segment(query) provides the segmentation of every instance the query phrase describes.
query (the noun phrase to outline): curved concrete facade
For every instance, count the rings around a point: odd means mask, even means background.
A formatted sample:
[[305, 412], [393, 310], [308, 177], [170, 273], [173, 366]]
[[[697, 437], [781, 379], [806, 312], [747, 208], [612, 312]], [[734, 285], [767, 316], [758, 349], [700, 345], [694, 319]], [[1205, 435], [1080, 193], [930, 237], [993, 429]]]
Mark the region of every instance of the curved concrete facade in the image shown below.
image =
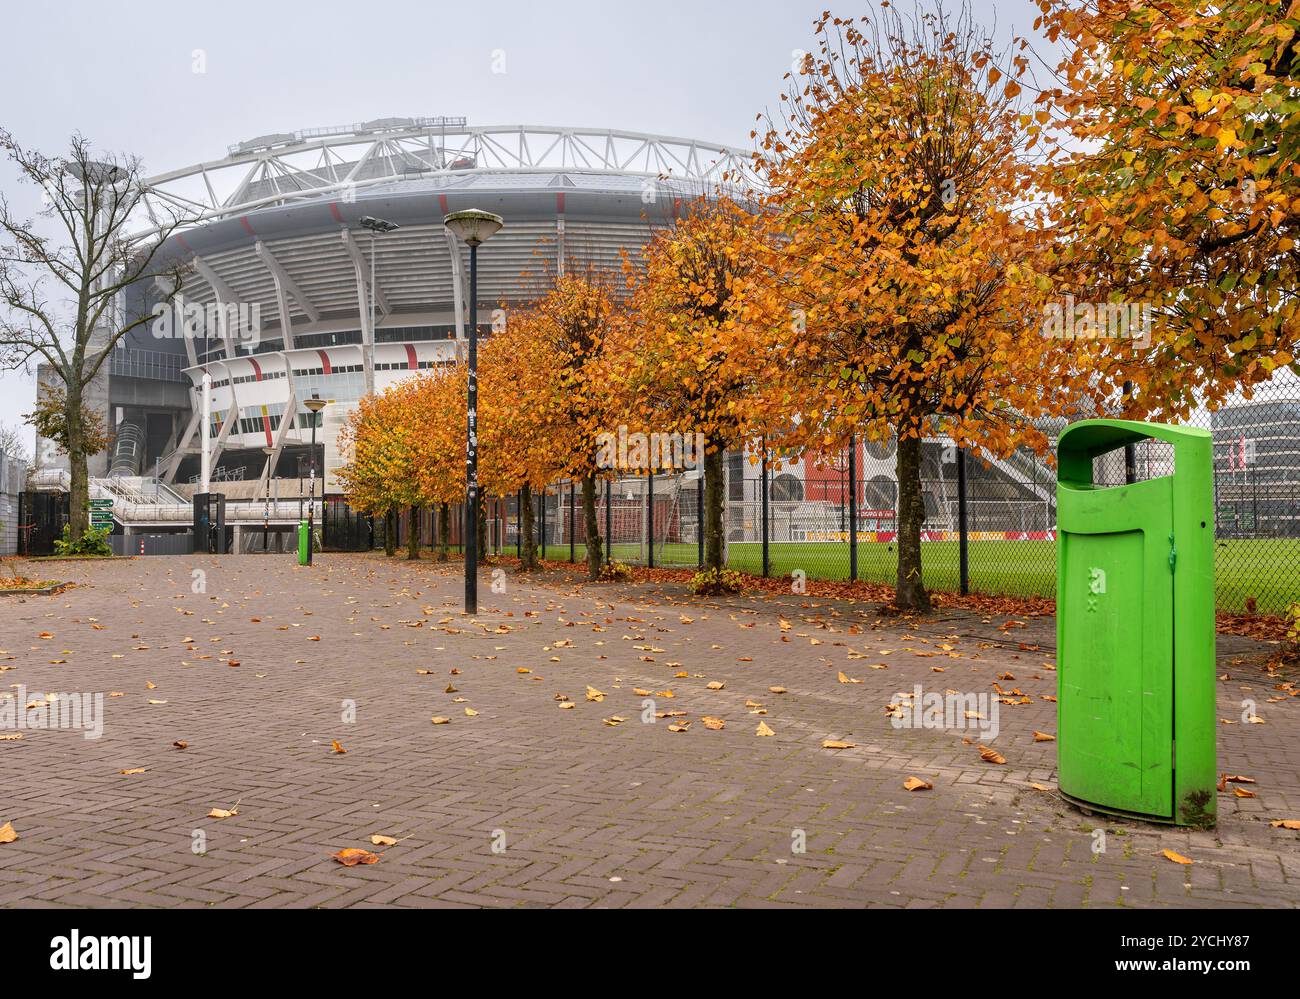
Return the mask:
[[[353, 159], [336, 155], [329, 168], [304, 165], [302, 156], [316, 151], [316, 138], [306, 133], [267, 137], [235, 148], [230, 159], [157, 177], [158, 190], [178, 203], [177, 184], [200, 176], [207, 186], [203, 220], [170, 237], [164, 252], [193, 266], [179, 297], [164, 303], [159, 292], [137, 305], [159, 316], [132, 336], [111, 369], [108, 396], [114, 425], [156, 418], [141, 401], [141, 383], [151, 383], [156, 402], [168, 393], [173, 413], [168, 441], [161, 447], [154, 432], [134, 470], [127, 454], [119, 463], [123, 474], [158, 471], [165, 481], [187, 481], [198, 473], [201, 378], [211, 375], [213, 463], [217, 480], [297, 476], [310, 434], [310, 417], [302, 402], [314, 393], [330, 401], [316, 431], [330, 489], [336, 431], [361, 396], [423, 369], [453, 362], [464, 339], [468, 291], [468, 250], [452, 240], [441, 221], [450, 212], [475, 207], [502, 215], [506, 227], [479, 250], [478, 313], [480, 334], [489, 334], [493, 318], [543, 293], [558, 274], [594, 270], [620, 280], [624, 252], [635, 258], [655, 227], [670, 224], [690, 199], [724, 181], [723, 166], [734, 172], [744, 153], [684, 140], [571, 130], [462, 129], [459, 147], [442, 131], [418, 127], [328, 140], [351, 145]], [[217, 197], [208, 178], [232, 163], [244, 177], [229, 197]], [[553, 142], [560, 156], [522, 154], [538, 134]], [[367, 215], [401, 226], [377, 237], [359, 223]], [[518, 136], [518, 157], [502, 164], [501, 135]], [[174, 404], [181, 390], [190, 398], [182, 413]]]

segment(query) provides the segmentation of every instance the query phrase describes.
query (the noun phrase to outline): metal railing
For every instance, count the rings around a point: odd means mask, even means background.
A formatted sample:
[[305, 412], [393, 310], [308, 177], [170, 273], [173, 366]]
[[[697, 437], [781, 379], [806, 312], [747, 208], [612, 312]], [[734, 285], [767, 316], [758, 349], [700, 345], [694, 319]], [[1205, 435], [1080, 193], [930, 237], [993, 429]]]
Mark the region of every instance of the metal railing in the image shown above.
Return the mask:
[[186, 355], [136, 348], [117, 348], [110, 353], [109, 364], [110, 374], [114, 376], [131, 377], [178, 382], [188, 382], [183, 370], [187, 363]]

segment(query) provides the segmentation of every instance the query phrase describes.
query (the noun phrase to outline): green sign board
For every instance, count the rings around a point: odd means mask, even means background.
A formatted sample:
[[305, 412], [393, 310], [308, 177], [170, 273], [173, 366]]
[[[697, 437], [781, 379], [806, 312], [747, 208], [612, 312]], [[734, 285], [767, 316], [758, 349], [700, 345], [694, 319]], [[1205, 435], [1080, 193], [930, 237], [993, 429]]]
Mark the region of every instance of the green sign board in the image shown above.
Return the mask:
[[111, 510], [113, 503], [113, 499], [97, 498], [90, 499], [90, 506], [92, 510]]

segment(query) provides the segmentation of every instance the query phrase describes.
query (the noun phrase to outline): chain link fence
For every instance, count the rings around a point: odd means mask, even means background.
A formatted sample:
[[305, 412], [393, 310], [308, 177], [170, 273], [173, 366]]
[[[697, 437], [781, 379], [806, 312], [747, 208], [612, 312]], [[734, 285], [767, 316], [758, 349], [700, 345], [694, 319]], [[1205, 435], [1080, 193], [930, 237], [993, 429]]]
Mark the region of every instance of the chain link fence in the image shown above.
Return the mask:
[[[897, 487], [895, 442], [859, 441], [854, 448], [764, 461], [760, 443], [725, 455], [724, 530], [728, 566], [755, 575], [895, 583], [897, 572]], [[1255, 390], [1251, 398], [1235, 397], [1216, 411], [1198, 410], [1188, 422], [1213, 433], [1216, 601], [1219, 611], [1282, 614], [1300, 598], [1300, 379], [1286, 371]], [[921, 472], [925, 517], [921, 541], [925, 586], [940, 591], [1054, 598], [1056, 581], [1056, 456], [1023, 449], [1006, 458], [963, 452], [946, 439], [932, 438], [922, 443]], [[703, 472], [695, 471], [620, 476], [597, 483], [596, 520], [600, 537], [611, 539], [605, 557], [640, 566], [695, 567], [704, 560], [701, 516], [704, 494]], [[541, 556], [552, 561], [586, 561], [586, 534], [579, 482], [561, 481], [531, 498]], [[1097, 459], [1093, 481], [1106, 487], [1172, 473], [1172, 447], [1146, 441]], [[520, 496], [486, 498], [487, 551], [492, 554], [518, 554]], [[463, 506], [451, 508], [451, 548], [461, 549]], [[422, 542], [433, 543], [432, 515], [421, 511]], [[1066, 422], [1043, 424], [1053, 442]], [[398, 529], [404, 544], [407, 528], [405, 514]]]
[[[759, 443], [726, 455], [724, 529], [730, 568], [781, 578], [800, 572], [810, 579], [895, 582], [897, 571], [897, 483], [895, 442], [856, 441], [857, 448], [764, 461]], [[1286, 371], [1255, 390], [1251, 398], [1235, 397], [1216, 411], [1198, 410], [1187, 423], [1211, 431], [1213, 439], [1217, 607], [1222, 611], [1280, 614], [1300, 598], [1300, 379]], [[948, 439], [936, 438], [922, 442], [921, 473], [925, 517], [922, 539], [923, 581], [934, 590], [1002, 595], [1054, 597], [1056, 577], [1055, 456], [1022, 449], [1005, 458], [959, 451]], [[597, 520], [601, 535], [612, 539], [609, 556], [636, 566], [696, 566], [702, 561], [701, 511], [704, 486], [700, 472], [625, 476], [598, 485]], [[545, 522], [545, 558], [580, 561], [586, 557], [580, 490], [565, 482], [537, 498], [539, 531]], [[1123, 450], [1098, 458], [1094, 481], [1109, 486], [1172, 473], [1172, 448], [1154, 440], [1134, 445], [1130, 461]], [[1042, 425], [1053, 442], [1066, 423], [1057, 421]]]

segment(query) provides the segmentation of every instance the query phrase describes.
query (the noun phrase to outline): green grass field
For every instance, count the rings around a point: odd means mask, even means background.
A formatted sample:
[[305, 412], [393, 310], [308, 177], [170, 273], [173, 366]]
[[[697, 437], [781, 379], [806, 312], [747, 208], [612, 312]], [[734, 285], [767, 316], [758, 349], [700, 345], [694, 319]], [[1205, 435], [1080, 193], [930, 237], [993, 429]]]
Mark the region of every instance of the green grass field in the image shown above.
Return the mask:
[[[1300, 539], [1230, 540], [1215, 543], [1216, 603], [1220, 612], [1244, 611], [1247, 599], [1254, 596], [1258, 613], [1282, 614], [1290, 603], [1300, 600]], [[1055, 541], [973, 541], [968, 545], [972, 591], [997, 595], [1054, 597], [1056, 565]], [[847, 542], [772, 543], [769, 553], [771, 575], [781, 577], [801, 568], [810, 579], [843, 580], [849, 579], [849, 550]], [[923, 575], [927, 588], [953, 592], [959, 588], [958, 545], [956, 541], [922, 542]], [[858, 545], [858, 579], [892, 584], [897, 572], [896, 548], [889, 543], [865, 542]], [[697, 564], [697, 547], [693, 544], [669, 544], [655, 549], [655, 565], [692, 567]], [[762, 553], [759, 543], [730, 544], [729, 565], [739, 571], [760, 574]], [[614, 544], [613, 557], [632, 564], [644, 564], [644, 548], [634, 544]], [[543, 556], [549, 559], [568, 560], [569, 547], [551, 545]], [[576, 559], [584, 558], [584, 548], [578, 545]]]

